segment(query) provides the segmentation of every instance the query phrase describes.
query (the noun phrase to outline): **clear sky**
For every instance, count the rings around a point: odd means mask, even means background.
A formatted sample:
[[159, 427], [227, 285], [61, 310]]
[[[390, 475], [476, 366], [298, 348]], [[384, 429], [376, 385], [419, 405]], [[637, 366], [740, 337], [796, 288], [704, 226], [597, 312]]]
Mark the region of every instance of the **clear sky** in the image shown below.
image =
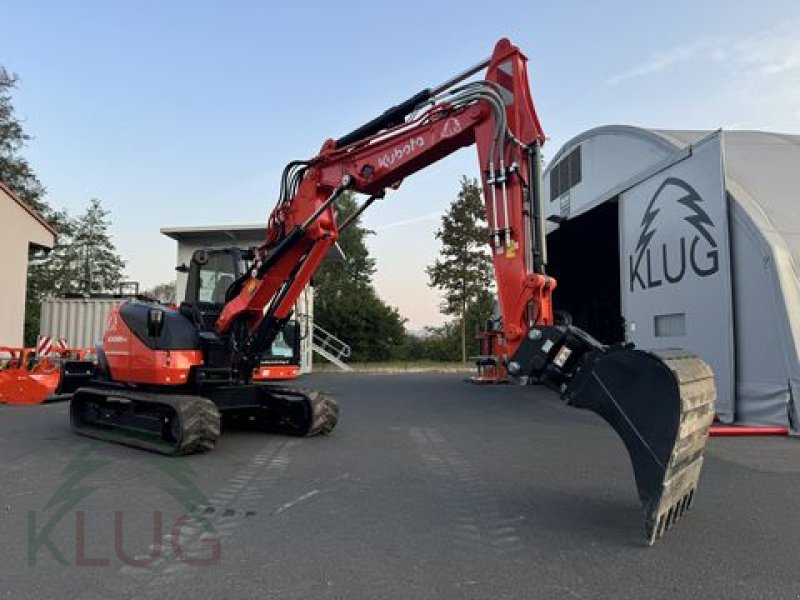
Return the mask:
[[[510, 37], [528, 56], [534, 99], [549, 140], [545, 153], [551, 157], [569, 138], [593, 126], [618, 123], [667, 128], [745, 128], [800, 133], [800, 4], [797, 0], [591, 1], [327, 2], [165, 1], [120, 2], [1, 0], [0, 64], [21, 76], [15, 104], [28, 132], [36, 137], [25, 152], [47, 188], [51, 204], [78, 214], [92, 197], [99, 197], [112, 212], [114, 241], [128, 264], [127, 275], [146, 286], [173, 279], [175, 243], [159, 234], [160, 227], [264, 222], [275, 200], [280, 170], [288, 160], [313, 156], [326, 138], [339, 136], [422, 88], [433, 85], [489, 55], [497, 38]], [[438, 293], [428, 288], [424, 267], [435, 259], [437, 221], [457, 191], [461, 175], [477, 176], [475, 150], [465, 149], [413, 177], [366, 214], [366, 225], [378, 232], [368, 243], [379, 264], [375, 285], [383, 298], [400, 309], [412, 328], [441, 322]]]

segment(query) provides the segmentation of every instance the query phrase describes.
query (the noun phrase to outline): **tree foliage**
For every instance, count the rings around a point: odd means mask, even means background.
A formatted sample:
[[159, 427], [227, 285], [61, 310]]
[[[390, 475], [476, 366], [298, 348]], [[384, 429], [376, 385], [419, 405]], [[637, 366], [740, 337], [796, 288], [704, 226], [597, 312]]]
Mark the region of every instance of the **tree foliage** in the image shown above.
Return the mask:
[[46, 255], [34, 256], [29, 268], [26, 298], [25, 331], [25, 344], [34, 344], [39, 332], [40, 303], [48, 296], [72, 293], [93, 293], [113, 290], [122, 280], [124, 263], [117, 253], [108, 231], [110, 224], [109, 214], [98, 199], [92, 199], [84, 212], [75, 219], [65, 211], [52, 209], [45, 197], [46, 190], [21, 152], [30, 139], [15, 112], [12, 100], [12, 93], [18, 82], [18, 77], [0, 65], [0, 180], [12, 190], [19, 198], [41, 214], [57, 232], [55, 247]]
[[30, 139], [29, 135], [25, 132], [20, 121], [16, 116], [12, 102], [11, 94], [16, 86], [18, 80], [17, 76], [0, 65], [0, 180], [9, 187], [25, 202], [49, 220], [51, 216], [49, 207], [44, 198], [45, 190], [25, 158], [20, 155], [20, 151]]
[[115, 291], [123, 279], [124, 261], [120, 258], [108, 231], [110, 224], [109, 214], [98, 199], [92, 199], [83, 213], [74, 219], [65, 213], [59, 214], [60, 225], [57, 243], [45, 260], [32, 265], [29, 271], [29, 279], [38, 282], [38, 290], [46, 295], [87, 294]]
[[456, 317], [459, 331], [461, 360], [466, 361], [468, 353], [467, 338], [473, 335], [474, 324], [487, 318], [491, 310], [491, 297], [489, 290], [492, 283], [491, 265], [487, 245], [489, 235], [484, 206], [481, 195], [481, 190], [476, 180], [463, 177], [457, 198], [452, 202], [448, 211], [443, 217], [441, 226], [435, 235], [442, 245], [439, 258], [426, 270], [429, 277], [429, 285], [443, 291], [445, 296], [441, 309], [443, 314]]
[[[384, 361], [393, 358], [397, 347], [403, 343], [405, 337], [404, 320], [395, 308], [389, 306], [379, 298], [372, 284], [372, 277], [375, 271], [375, 260], [371, 258], [365, 242], [366, 236], [373, 233], [366, 229], [356, 220], [350, 227], [341, 233], [338, 242], [344, 256], [343, 260], [326, 260], [315, 275], [315, 322], [351, 346], [353, 361]], [[337, 218], [340, 223], [357, 209], [357, 203], [352, 194], [345, 194], [337, 203]]]
[[176, 301], [176, 282], [174, 279], [173, 281], [160, 283], [144, 291], [144, 295], [148, 296], [162, 303], [169, 304], [174, 304]]
[[70, 283], [64, 282], [62, 291], [69, 290], [85, 294], [108, 292], [117, 289], [123, 278], [125, 262], [118, 254], [108, 231], [111, 224], [108, 210], [103, 207], [99, 199], [93, 198], [82, 215], [78, 217], [74, 225], [74, 234], [70, 250], [76, 261], [75, 265], [79, 281]]
[[29, 267], [26, 306], [25, 334], [26, 344], [34, 343], [39, 331], [39, 317], [41, 302], [48, 297], [70, 294], [90, 294], [116, 291], [123, 280], [125, 263], [118, 254], [108, 231], [111, 223], [109, 213], [98, 199], [92, 199], [83, 213], [74, 219], [65, 212], [50, 213], [59, 234], [54, 247], [45, 258], [33, 261]]

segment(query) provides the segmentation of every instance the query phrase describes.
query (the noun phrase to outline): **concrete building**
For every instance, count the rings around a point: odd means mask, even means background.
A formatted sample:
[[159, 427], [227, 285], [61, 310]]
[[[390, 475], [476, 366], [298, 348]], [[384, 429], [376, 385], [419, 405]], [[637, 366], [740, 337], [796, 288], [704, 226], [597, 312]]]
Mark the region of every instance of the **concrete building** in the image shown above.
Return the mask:
[[0, 285], [0, 344], [19, 348], [23, 343], [25, 304], [28, 264], [34, 252], [51, 249], [55, 245], [56, 232], [38, 213], [30, 208], [5, 185], [0, 182], [0, 223], [2, 227], [0, 238], [0, 256], [2, 256], [2, 285]]
[[[203, 249], [234, 247], [245, 249], [260, 245], [264, 241], [265, 229], [263, 225], [184, 227], [162, 228], [161, 233], [177, 241], [177, 265], [189, 265], [193, 254], [196, 250]], [[294, 318], [298, 321], [301, 334], [300, 349], [300, 369], [303, 374], [312, 370], [312, 350], [314, 334], [313, 311], [313, 289], [309, 286], [300, 297], [295, 308]], [[188, 273], [184, 271], [176, 271], [176, 299], [178, 303], [184, 300]]]
[[716, 411], [722, 421], [758, 425], [785, 425], [798, 433], [800, 388], [800, 191], [794, 171], [800, 164], [800, 137], [752, 131], [664, 131], [609, 125], [588, 131], [567, 142], [556, 154], [545, 172], [546, 209], [549, 219], [550, 272], [560, 280], [555, 293], [555, 305], [572, 313], [575, 322], [606, 343], [628, 340], [644, 348], [681, 347], [701, 355], [714, 369], [718, 393]]

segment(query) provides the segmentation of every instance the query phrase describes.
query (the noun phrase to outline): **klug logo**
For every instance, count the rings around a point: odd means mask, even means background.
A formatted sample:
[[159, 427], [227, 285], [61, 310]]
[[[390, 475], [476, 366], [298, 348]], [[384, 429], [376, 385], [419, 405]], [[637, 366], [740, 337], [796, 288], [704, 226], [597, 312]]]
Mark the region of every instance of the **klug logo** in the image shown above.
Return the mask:
[[[631, 293], [638, 288], [643, 290], [661, 286], [665, 282], [670, 284], [680, 282], [684, 277], [689, 269], [700, 277], [707, 277], [717, 272], [719, 268], [719, 258], [718, 245], [711, 232], [716, 226], [701, 205], [703, 200], [694, 188], [684, 181], [674, 177], [668, 177], [657, 189], [650, 201], [641, 222], [641, 231], [634, 253], [629, 256], [630, 288]], [[656, 205], [666, 196], [674, 194], [676, 190], [681, 194], [676, 201], [691, 211], [684, 219], [693, 227], [693, 235], [682, 236], [678, 240], [661, 242], [660, 247], [650, 243], [658, 230], [653, 223], [662, 209]]]
[[387, 168], [391, 167], [394, 163], [415, 153], [425, 145], [425, 139], [421, 136], [417, 136], [412, 138], [405, 144], [388, 151], [377, 160], [378, 167]]

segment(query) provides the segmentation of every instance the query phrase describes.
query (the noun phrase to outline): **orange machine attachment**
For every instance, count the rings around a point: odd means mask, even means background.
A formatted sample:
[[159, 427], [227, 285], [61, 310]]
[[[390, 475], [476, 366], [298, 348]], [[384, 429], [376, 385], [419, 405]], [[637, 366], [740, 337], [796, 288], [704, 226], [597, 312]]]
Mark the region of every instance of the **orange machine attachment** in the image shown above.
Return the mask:
[[468, 380], [475, 384], [500, 384], [509, 382], [508, 372], [504, 363], [500, 358], [505, 354], [505, 347], [503, 335], [495, 319], [491, 319], [485, 329], [478, 329], [475, 337], [479, 344], [480, 352], [479, 356], [474, 357], [477, 373]]
[[0, 347], [0, 403], [23, 405], [40, 404], [53, 399], [62, 394], [69, 394], [82, 384], [90, 379], [94, 371], [94, 362], [91, 358], [92, 349], [75, 349], [64, 346], [49, 348], [47, 353], [37, 352], [37, 348], [24, 348]]

